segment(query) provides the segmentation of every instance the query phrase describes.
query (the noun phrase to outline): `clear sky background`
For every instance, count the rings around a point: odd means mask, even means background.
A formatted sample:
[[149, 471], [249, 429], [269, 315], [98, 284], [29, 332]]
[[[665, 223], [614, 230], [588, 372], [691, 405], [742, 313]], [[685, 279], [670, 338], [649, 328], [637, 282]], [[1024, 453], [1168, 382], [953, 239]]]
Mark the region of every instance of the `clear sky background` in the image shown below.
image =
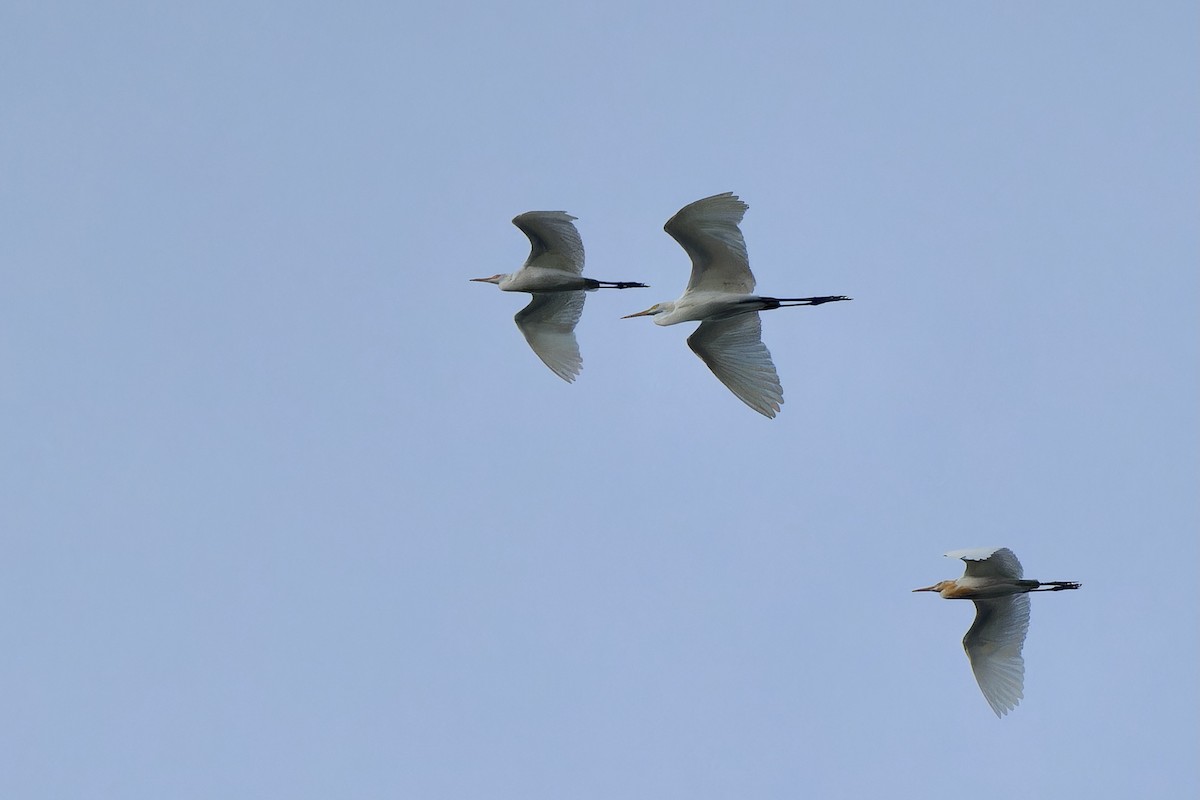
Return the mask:
[[[125, 4], [14, 1], [0, 11], [0, 637], [0, 795], [12, 798], [912, 798], [970, 789], [976, 797], [1189, 797], [1197, 793], [1200, 331], [1200, 10], [1195, 3], [261, 3]], [[777, 420], [757, 416], [724, 389], [684, 344], [691, 328], [618, 318], [681, 293], [690, 263], [661, 226], [685, 202], [733, 190], [751, 205], [743, 227], [761, 292], [778, 295], [850, 294], [855, 301], [763, 315], [787, 400]], [[569, 386], [533, 357], [511, 319], [527, 299], [466, 280], [517, 268], [529, 248], [510, 218], [537, 208], [578, 215], [592, 277], [651, 283], [651, 289], [591, 294], [579, 330], [585, 369]], [[909, 591], [962, 573], [946, 549], [1007, 544], [1035, 578], [1082, 581], [1082, 591], [1034, 596], [1024, 702], [998, 721], [976, 687], [960, 644], [974, 608]]]

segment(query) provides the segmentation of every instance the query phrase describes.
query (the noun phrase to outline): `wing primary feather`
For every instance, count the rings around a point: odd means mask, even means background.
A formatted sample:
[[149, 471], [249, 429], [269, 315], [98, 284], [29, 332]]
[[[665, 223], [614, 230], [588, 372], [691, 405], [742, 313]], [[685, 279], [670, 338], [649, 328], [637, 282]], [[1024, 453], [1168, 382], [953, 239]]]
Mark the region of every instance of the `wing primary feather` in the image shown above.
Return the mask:
[[687, 291], [718, 291], [743, 294], [751, 293], [755, 286], [755, 279], [750, 269], [746, 244], [739, 226], [748, 206], [730, 191], [699, 200], [685, 206], [666, 223], [664, 228], [683, 248], [692, 260], [692, 270]]
[[561, 270], [577, 275], [582, 274], [584, 263], [584, 250], [582, 241], [574, 222], [578, 218], [561, 211], [532, 211], [518, 215], [512, 222], [530, 239], [531, 252], [524, 264], [525, 267], [536, 267]]
[[1029, 624], [1029, 598], [1026, 593], [1004, 597], [974, 601], [977, 613], [973, 624], [964, 637], [963, 644], [977, 682], [987, 701], [998, 717], [1002, 717], [1018, 705], [1023, 696], [1024, 662], [1022, 652]]
[[515, 322], [533, 351], [554, 373], [567, 382], [573, 382], [581, 371], [582, 359], [574, 330], [581, 316], [586, 298], [584, 291], [533, 294], [532, 301], [515, 316]]
[[979, 548], [955, 551], [946, 554], [945, 556], [962, 559], [966, 565], [964, 576], [969, 577], [988, 577], [1018, 579], [1023, 578], [1023, 568], [1014, 553], [1006, 547]]
[[688, 340], [688, 345], [705, 363], [719, 380], [749, 407], [769, 418], [775, 417], [783, 402], [782, 388], [769, 351], [761, 339], [761, 322], [759, 314], [755, 312], [724, 320], [702, 322]]

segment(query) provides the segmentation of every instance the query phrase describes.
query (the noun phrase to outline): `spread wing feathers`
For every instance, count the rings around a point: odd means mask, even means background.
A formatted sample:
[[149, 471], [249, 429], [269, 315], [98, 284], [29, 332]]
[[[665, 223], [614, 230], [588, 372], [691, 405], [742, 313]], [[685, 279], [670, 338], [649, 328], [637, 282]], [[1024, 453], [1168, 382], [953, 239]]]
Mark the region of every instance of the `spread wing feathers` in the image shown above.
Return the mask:
[[533, 351], [550, 369], [567, 382], [573, 382], [581, 370], [582, 360], [574, 330], [580, 319], [586, 298], [585, 291], [534, 293], [532, 301], [515, 316], [515, 321]]
[[773, 418], [780, 409], [783, 399], [782, 388], [769, 351], [761, 339], [761, 322], [759, 313], [742, 314], [727, 320], [703, 322], [687, 340], [690, 347], [705, 363], [721, 382], [746, 404], [763, 415]]
[[755, 287], [755, 279], [749, 267], [746, 244], [739, 227], [748, 206], [732, 193], [728, 192], [694, 202], [684, 207], [667, 222], [664, 228], [687, 252], [693, 263], [688, 291], [719, 291], [744, 294], [751, 293]]
[[1024, 665], [1022, 651], [1029, 624], [1030, 602], [1027, 593], [992, 599], [974, 601], [977, 611], [975, 621], [963, 639], [963, 645], [980, 689], [997, 716], [1002, 716], [1015, 708], [1023, 696]]
[[966, 563], [965, 577], [989, 577], [1019, 579], [1023, 578], [1023, 569], [1017, 558], [1009, 548], [979, 548], [955, 551], [944, 554], [948, 557], [961, 559]]
[[573, 222], [577, 218], [561, 211], [530, 211], [513, 218], [513, 224], [525, 233], [531, 243], [531, 252], [524, 265], [565, 271], [577, 275], [582, 274], [584, 263], [584, 251], [581, 238]]

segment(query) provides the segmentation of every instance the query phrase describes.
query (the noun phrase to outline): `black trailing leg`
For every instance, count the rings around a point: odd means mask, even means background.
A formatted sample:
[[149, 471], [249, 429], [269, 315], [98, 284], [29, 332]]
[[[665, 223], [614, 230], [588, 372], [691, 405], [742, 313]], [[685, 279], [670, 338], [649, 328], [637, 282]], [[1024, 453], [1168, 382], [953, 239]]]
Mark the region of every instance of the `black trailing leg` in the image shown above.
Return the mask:
[[1038, 587], [1031, 591], [1056, 591], [1078, 589], [1082, 586], [1079, 582], [1056, 581], [1054, 582], [1040, 582]]
[[819, 297], [796, 298], [769, 298], [765, 297], [761, 299], [767, 303], [764, 310], [768, 310], [782, 307], [801, 306], [808, 305], [815, 306], [830, 302], [845, 301], [853, 299], [846, 296], [817, 296]]

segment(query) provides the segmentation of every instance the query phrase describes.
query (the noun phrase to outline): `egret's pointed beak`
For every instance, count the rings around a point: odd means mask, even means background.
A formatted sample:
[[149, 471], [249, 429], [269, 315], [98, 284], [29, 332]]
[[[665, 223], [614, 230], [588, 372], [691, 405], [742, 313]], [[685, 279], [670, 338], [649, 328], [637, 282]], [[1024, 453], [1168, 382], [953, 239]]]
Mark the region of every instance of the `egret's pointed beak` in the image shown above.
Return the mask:
[[497, 284], [506, 276], [502, 273], [499, 273], [489, 277], [468, 279], [473, 282], [481, 282]]
[[471, 279], [468, 279], [472, 282], [487, 282], [491, 279], [485, 278], [475, 278]]
[[915, 589], [911, 591], [913, 592], [938, 591], [937, 585], [933, 585], [933, 586]]
[[653, 306], [652, 308], [639, 312], [621, 317], [622, 319], [626, 319], [643, 316], [651, 315], [654, 310]]

